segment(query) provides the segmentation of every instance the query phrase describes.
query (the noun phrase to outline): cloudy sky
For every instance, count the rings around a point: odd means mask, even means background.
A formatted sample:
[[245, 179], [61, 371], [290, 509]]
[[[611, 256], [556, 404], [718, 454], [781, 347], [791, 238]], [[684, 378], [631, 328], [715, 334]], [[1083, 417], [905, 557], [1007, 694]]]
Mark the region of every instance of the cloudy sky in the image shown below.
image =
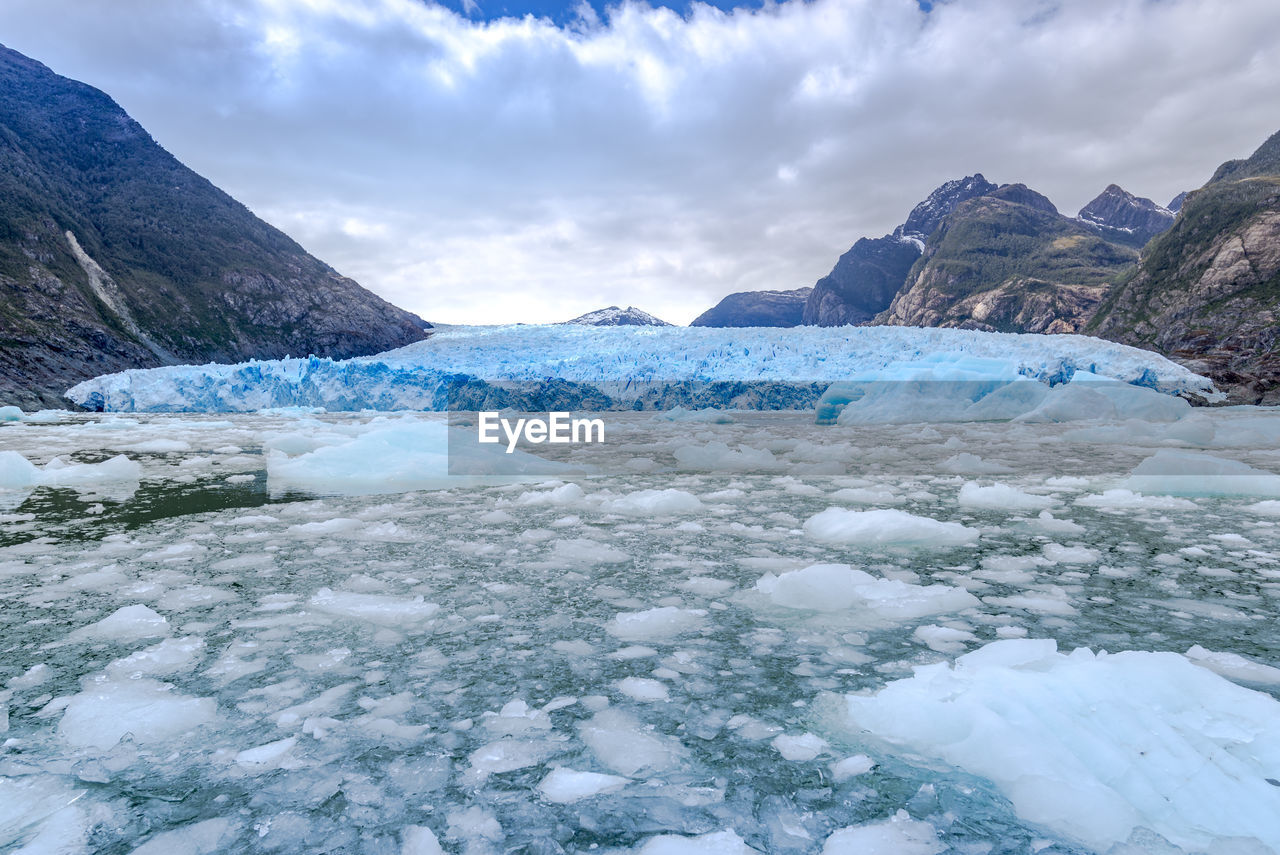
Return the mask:
[[0, 42], [108, 92], [170, 151], [345, 274], [429, 320], [448, 322], [556, 321], [608, 304], [633, 305], [683, 324], [731, 291], [812, 285], [858, 237], [885, 234], [938, 183], [979, 170], [994, 182], [1026, 182], [1072, 214], [1111, 181], [1160, 202], [1203, 183], [1221, 160], [1247, 155], [1280, 126], [1280, 4], [1273, 0], [801, 0], [721, 8], [695, 2], [556, 5], [553, 0], [310, 0], [5, 0], [0, 6]]

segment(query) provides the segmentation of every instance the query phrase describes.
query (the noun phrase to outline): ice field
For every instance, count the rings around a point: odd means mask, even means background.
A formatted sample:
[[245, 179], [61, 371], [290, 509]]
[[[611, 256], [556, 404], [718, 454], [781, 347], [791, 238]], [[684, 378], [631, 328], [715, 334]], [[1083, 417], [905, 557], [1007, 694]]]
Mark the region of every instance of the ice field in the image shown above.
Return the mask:
[[783, 332], [767, 328], [597, 327], [574, 325], [520, 325], [488, 327], [441, 327], [428, 339], [385, 354], [339, 361], [313, 358], [133, 370], [84, 381], [66, 394], [90, 410], [124, 412], [253, 412], [264, 408], [322, 407], [330, 411], [496, 409], [507, 405], [488, 384], [522, 384], [516, 408], [532, 410], [705, 408], [808, 409], [832, 382], [892, 383], [934, 381], [975, 384], [978, 393], [1022, 378], [1056, 385], [1082, 372], [1168, 392], [1207, 393], [1209, 381], [1152, 352], [1084, 336], [1012, 334], [899, 327], [799, 327]]
[[51, 853], [369, 852], [895, 853], [1277, 853], [1280, 842], [1280, 413], [1252, 408], [1178, 409], [1159, 418], [1120, 419], [1152, 401], [1124, 396], [1099, 420], [879, 424], [853, 403], [819, 426], [812, 413], [608, 413], [608, 442], [574, 451], [582, 476], [450, 481], [442, 467], [442, 416], [287, 412], [235, 415], [44, 414], [0, 423], [0, 646], [0, 850]]

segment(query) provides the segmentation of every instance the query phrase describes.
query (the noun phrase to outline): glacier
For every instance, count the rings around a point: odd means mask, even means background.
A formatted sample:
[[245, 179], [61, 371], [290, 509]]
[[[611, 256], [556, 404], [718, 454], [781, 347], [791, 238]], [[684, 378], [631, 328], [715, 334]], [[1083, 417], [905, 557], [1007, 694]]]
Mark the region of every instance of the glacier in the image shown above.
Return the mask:
[[67, 397], [89, 410], [115, 412], [247, 412], [286, 407], [322, 408], [329, 411], [443, 411], [451, 409], [608, 410], [689, 408], [811, 409], [834, 382], [893, 385], [933, 380], [976, 385], [965, 404], [1021, 378], [1057, 386], [1079, 373], [1171, 394], [1214, 395], [1211, 382], [1154, 353], [1085, 336], [1008, 334], [961, 330], [894, 327], [770, 328], [595, 327], [571, 325], [517, 325], [488, 327], [442, 327], [427, 340], [375, 356], [336, 361], [317, 357], [133, 370], [91, 379], [69, 389]]

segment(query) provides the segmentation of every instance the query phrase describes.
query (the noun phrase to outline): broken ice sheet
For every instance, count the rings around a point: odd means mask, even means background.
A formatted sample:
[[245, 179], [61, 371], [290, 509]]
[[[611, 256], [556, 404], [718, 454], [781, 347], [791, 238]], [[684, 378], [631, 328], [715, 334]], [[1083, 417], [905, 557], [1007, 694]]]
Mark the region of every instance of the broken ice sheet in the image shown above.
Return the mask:
[[[142, 472], [137, 494], [92, 515], [72, 488], [33, 487], [2, 519], [0, 706], [5, 712], [0, 848], [263, 852], [718, 851], [818, 853], [874, 843], [924, 851], [1078, 853], [1102, 847], [1102, 812], [1047, 819], [1004, 791], [999, 773], [933, 747], [936, 733], [894, 744], [902, 714], [869, 736], [830, 725], [820, 698], [879, 694], [1002, 639], [1057, 640], [1045, 679], [1075, 647], [1176, 657], [1205, 681], [1159, 659], [1133, 658], [1125, 695], [1103, 699], [1153, 733], [1177, 722], [1140, 710], [1137, 688], [1174, 680], [1183, 722], [1230, 711], [1234, 726], [1162, 746], [1228, 746], [1222, 787], [1267, 786], [1261, 742], [1243, 753], [1232, 734], [1263, 733], [1247, 711], [1279, 691], [1280, 647], [1273, 632], [1280, 587], [1280, 514], [1261, 493], [1172, 496], [1128, 480], [1180, 423], [1069, 441], [1079, 425], [814, 426], [811, 414], [734, 412], [732, 420], [654, 421], [650, 414], [611, 414], [610, 426], [628, 460], [642, 455], [652, 467], [622, 467], [600, 450], [600, 476], [448, 488], [408, 483], [383, 495], [272, 494], [265, 475], [271, 451], [292, 459], [385, 428], [375, 415], [278, 413], [225, 417], [73, 415], [0, 437], [24, 461], [135, 459]], [[1243, 436], [1270, 436], [1266, 412], [1196, 411], [1196, 450], [1267, 473], [1277, 467]], [[1135, 838], [1196, 850], [1171, 816], [1137, 802]], [[1063, 804], [1079, 784], [1058, 755], [1029, 740], [1051, 800]], [[1013, 696], [1030, 719], [1062, 713], [1059, 683]], [[1156, 797], [1169, 782], [1218, 781], [1197, 771], [1149, 778]], [[1239, 821], [1237, 831], [1272, 846], [1267, 826]], [[226, 473], [253, 475], [253, 482], [227, 484]]]

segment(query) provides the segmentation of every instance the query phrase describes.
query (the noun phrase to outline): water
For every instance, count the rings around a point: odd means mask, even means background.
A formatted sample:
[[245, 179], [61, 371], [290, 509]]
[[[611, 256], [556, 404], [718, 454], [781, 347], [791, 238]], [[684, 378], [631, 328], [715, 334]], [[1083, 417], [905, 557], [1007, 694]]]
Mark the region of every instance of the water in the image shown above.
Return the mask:
[[[942, 847], [964, 853], [1085, 852], [1084, 845], [1019, 816], [996, 786], [964, 771], [834, 729], [823, 709], [844, 693], [873, 689], [1001, 637], [1054, 638], [1061, 649], [1184, 651], [1194, 644], [1280, 665], [1280, 637], [1273, 630], [1280, 587], [1280, 519], [1247, 510], [1258, 497], [1192, 498], [1190, 508], [1112, 510], [1074, 503], [1116, 485], [1165, 439], [1138, 445], [1073, 438], [1070, 426], [975, 425], [816, 427], [810, 414], [737, 414], [734, 424], [666, 424], [643, 414], [609, 414], [610, 443], [577, 452], [605, 474], [576, 480], [586, 498], [555, 505], [553, 481], [369, 496], [273, 494], [262, 449], [276, 436], [356, 431], [373, 416], [68, 416], [62, 424], [0, 426], [0, 450], [93, 463], [123, 451], [144, 467], [139, 483], [0, 494], [1, 685], [9, 714], [0, 785], [17, 815], [0, 812], [0, 848], [65, 839], [67, 851], [128, 852], [151, 839], [164, 851], [399, 852], [408, 826], [427, 826], [449, 852], [575, 852], [625, 850], [661, 834], [699, 835], [730, 829], [761, 852], [819, 852], [833, 830], [884, 820], [899, 811], [930, 824]], [[782, 607], [753, 588], [762, 575], [842, 562], [881, 578], [969, 590], [977, 605], [904, 621], [861, 609], [827, 612]], [[804, 533], [804, 521], [830, 507], [888, 507], [977, 529], [977, 545], [885, 547], [820, 542]], [[965, 481], [998, 481], [1056, 500], [1049, 512], [1082, 528], [1063, 533], [1030, 511], [960, 507], [956, 494]], [[770, 451], [777, 464], [737, 471], [677, 467], [675, 450], [714, 442]], [[101, 715], [155, 720], [155, 733], [93, 740], [66, 719], [75, 707], [91, 710], [94, 686], [109, 696]], [[603, 512], [601, 500], [646, 490], [679, 489], [700, 499], [700, 509], [657, 516]], [[624, 776], [624, 786], [565, 804], [538, 789], [555, 767]], [[155, 633], [84, 628], [135, 604], [167, 619]], [[156, 685], [150, 699], [213, 699], [211, 717], [173, 706], [118, 705], [129, 687]], [[617, 614], [680, 609], [681, 625], [619, 635]], [[813, 759], [786, 760], [773, 740], [810, 733], [826, 742]], [[1235, 448], [1211, 453], [1279, 470], [1272, 448]], [[621, 690], [624, 679], [658, 680], [667, 700], [637, 700]], [[878, 764], [869, 772], [838, 781], [832, 764], [862, 752]], [[924, 625], [961, 630], [962, 640], [928, 646]], [[1050, 564], [1046, 543], [1096, 550]], [[986, 475], [950, 471], [978, 467], [965, 453], [1009, 471]], [[182, 451], [135, 451], [158, 438], [184, 444]], [[170, 646], [147, 658], [111, 664], [167, 640]], [[857, 504], [848, 491], [879, 491], [875, 504]], [[1225, 424], [1246, 416], [1226, 410], [1211, 416]]]

